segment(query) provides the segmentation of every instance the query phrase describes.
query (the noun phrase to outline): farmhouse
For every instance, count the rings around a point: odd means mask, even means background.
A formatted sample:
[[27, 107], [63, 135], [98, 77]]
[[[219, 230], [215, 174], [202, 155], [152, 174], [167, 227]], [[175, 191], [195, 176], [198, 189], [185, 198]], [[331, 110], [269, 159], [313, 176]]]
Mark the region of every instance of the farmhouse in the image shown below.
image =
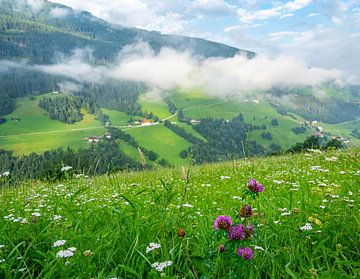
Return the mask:
[[144, 119], [141, 124], [141, 126], [151, 126], [152, 124], [152, 122], [150, 120], [146, 119]]
[[104, 138], [109, 139], [111, 139], [111, 133], [110, 132], [106, 132], [104, 136]]
[[91, 143], [98, 143], [100, 140], [100, 138], [96, 136], [91, 136], [87, 138], [88, 142]]

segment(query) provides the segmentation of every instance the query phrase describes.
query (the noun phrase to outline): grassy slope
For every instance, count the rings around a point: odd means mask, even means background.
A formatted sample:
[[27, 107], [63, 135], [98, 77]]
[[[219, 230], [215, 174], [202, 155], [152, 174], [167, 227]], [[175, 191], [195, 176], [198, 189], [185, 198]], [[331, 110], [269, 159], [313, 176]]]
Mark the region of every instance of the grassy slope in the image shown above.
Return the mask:
[[119, 111], [115, 110], [111, 110], [102, 108], [103, 113], [109, 116], [111, 121], [112, 125], [117, 126], [125, 126], [127, 125], [129, 120], [130, 120], [130, 116], [129, 116], [124, 112]]
[[[30, 182], [20, 188], [11, 188], [0, 195], [0, 244], [5, 246], [0, 249], [0, 277], [5, 278], [113, 278], [202, 278], [229, 278], [230, 274], [241, 274], [241, 278], [316, 278], [310, 275], [316, 273], [318, 278], [360, 278], [359, 250], [360, 236], [358, 232], [360, 202], [358, 188], [359, 177], [356, 173], [359, 169], [360, 149], [323, 154], [313, 153], [306, 156], [302, 154], [277, 157], [259, 158], [219, 164], [213, 164], [193, 167], [186, 195], [182, 199], [185, 182], [180, 177], [181, 169], [173, 169], [121, 174], [68, 181], [52, 184]], [[235, 217], [240, 207], [247, 203], [257, 208], [249, 222], [255, 225], [255, 237], [252, 243], [240, 241], [237, 245], [250, 246], [254, 251], [254, 259], [248, 264], [235, 255], [235, 251], [228, 248], [229, 256], [217, 253], [218, 245], [225, 243], [225, 238], [217, 239], [212, 226], [215, 218], [220, 215], [231, 215], [234, 222], [241, 222]], [[255, 178], [264, 185], [265, 190], [256, 201], [252, 200], [241, 201], [248, 178]], [[78, 248], [73, 256], [66, 259], [57, 258], [55, 253], [70, 247]], [[172, 265], [164, 269], [162, 275], [150, 266], [153, 262], [172, 261]], [[160, 243], [162, 248], [146, 253], [146, 248], [150, 242]], [[53, 247], [53, 243], [61, 238], [67, 241], [63, 247]], [[184, 227], [186, 234], [184, 239], [177, 237], [178, 227]], [[310, 222], [312, 229], [306, 232], [299, 229]], [[25, 218], [27, 225], [16, 222], [15, 218]], [[181, 203], [190, 204], [192, 207], [177, 208]], [[161, 185], [160, 178], [167, 183], [167, 190]], [[338, 159], [334, 162], [325, 160], [334, 156]], [[310, 170], [313, 165], [319, 166], [320, 170]], [[264, 250], [254, 250], [254, 243]], [[59, 220], [53, 220], [56, 214]], [[32, 216], [36, 212], [39, 217]]]
[[168, 160], [172, 164], [178, 165], [185, 164], [189, 160], [185, 160], [179, 157], [179, 152], [184, 149], [187, 149], [191, 144], [182, 138], [178, 136], [166, 127], [162, 125], [156, 125], [156, 126], [128, 129], [123, 129], [128, 133], [134, 137], [140, 145], [159, 154], [161, 158]]
[[146, 113], [150, 113], [152, 112], [153, 114], [161, 119], [167, 118], [167, 117], [171, 116], [171, 113], [169, 112], [167, 104], [163, 101], [156, 101], [156, 102], [149, 100], [143, 96], [140, 96], [139, 101], [142, 111]]
[[[0, 126], [0, 144], [1, 148], [14, 150], [15, 154], [27, 154], [33, 152], [42, 152], [60, 147], [65, 147], [70, 146], [75, 148], [86, 147], [88, 143], [83, 139], [90, 135], [102, 135], [105, 131], [100, 122], [95, 120], [94, 116], [82, 111], [84, 118], [83, 120], [74, 124], [66, 124], [49, 118], [46, 111], [38, 107], [38, 101], [40, 97], [33, 100], [27, 98], [20, 98], [17, 102], [17, 108], [12, 114], [5, 116], [6, 122]], [[9, 118], [14, 117], [20, 118], [20, 122], [12, 122]]]
[[[253, 139], [267, 147], [272, 143], [275, 143], [287, 148], [293, 145], [294, 143], [304, 141], [305, 138], [311, 134], [310, 131], [300, 135], [295, 134], [290, 130], [294, 127], [300, 126], [298, 121], [288, 116], [281, 116], [270, 104], [263, 102], [258, 103], [236, 101], [231, 99], [227, 100], [223, 100], [209, 97], [197, 91], [193, 91], [188, 93], [176, 93], [171, 96], [171, 101], [179, 108], [183, 107], [184, 115], [196, 119], [207, 117], [230, 119], [241, 113], [243, 114], [245, 122], [249, 124], [260, 125], [266, 125], [267, 129], [266, 132], [270, 132], [273, 136], [273, 140], [269, 141], [262, 138], [261, 134], [264, 130], [251, 132], [250, 139]], [[272, 126], [270, 120], [274, 118], [277, 118], [279, 122], [279, 126]]]

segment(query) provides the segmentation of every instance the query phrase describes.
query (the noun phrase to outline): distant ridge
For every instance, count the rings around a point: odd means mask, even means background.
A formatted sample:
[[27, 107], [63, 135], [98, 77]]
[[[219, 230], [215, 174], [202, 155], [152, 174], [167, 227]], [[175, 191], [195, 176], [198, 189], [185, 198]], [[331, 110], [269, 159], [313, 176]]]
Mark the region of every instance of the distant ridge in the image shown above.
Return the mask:
[[112, 61], [125, 46], [141, 42], [147, 43], [156, 53], [163, 47], [169, 47], [181, 51], [189, 51], [193, 54], [204, 57], [231, 57], [239, 53], [249, 58], [253, 57], [256, 53], [240, 49], [223, 44], [210, 41], [204, 39], [173, 35], [165, 35], [155, 31], [149, 31], [112, 24], [100, 19], [85, 11], [76, 11], [69, 7], [59, 4], [46, 1], [41, 9], [35, 12], [25, 5], [19, 6], [8, 0], [2, 0], [0, 10], [0, 59], [7, 59], [11, 60], [26, 59], [33, 63], [50, 64], [54, 62], [54, 57], [60, 53], [68, 55], [78, 48], [89, 48], [93, 50], [93, 55], [96, 60], [103, 63]]

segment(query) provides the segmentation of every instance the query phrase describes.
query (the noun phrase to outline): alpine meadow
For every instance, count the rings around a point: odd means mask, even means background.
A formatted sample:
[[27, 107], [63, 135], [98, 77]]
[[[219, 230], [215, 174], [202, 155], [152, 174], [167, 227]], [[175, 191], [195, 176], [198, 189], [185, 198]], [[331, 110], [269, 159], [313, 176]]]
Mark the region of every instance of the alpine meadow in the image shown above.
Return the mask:
[[177, 1], [155, 0], [0, 0], [0, 278], [93, 278], [104, 279], [127, 278], [182, 278], [321, 279], [360, 278], [360, 72], [358, 66], [360, 62], [360, 3], [349, 0], [291, 0], [269, 1], [191, 0]]

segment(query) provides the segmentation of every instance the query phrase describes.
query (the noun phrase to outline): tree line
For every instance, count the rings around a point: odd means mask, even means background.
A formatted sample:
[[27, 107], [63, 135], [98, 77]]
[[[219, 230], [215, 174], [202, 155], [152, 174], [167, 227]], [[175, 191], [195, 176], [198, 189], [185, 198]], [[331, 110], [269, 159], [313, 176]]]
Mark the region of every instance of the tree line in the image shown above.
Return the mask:
[[71, 174], [89, 174], [96, 175], [115, 171], [133, 169], [141, 169], [141, 165], [122, 152], [114, 141], [103, 141], [89, 148], [76, 150], [69, 148], [65, 149], [61, 148], [55, 150], [47, 151], [42, 154], [31, 153], [30, 155], [22, 156], [15, 156], [12, 151], [0, 150], [0, 173], [10, 171], [9, 179], [13, 182], [17, 182], [23, 180], [32, 179], [49, 180], [60, 179], [67, 174], [61, 170], [64, 166], [72, 166]]

